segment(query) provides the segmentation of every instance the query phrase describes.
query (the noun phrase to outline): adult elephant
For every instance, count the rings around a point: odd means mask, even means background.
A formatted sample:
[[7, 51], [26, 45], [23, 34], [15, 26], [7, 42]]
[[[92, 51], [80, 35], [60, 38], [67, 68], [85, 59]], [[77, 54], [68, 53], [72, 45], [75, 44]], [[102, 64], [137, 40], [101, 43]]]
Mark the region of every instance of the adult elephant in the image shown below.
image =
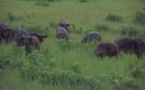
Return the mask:
[[98, 43], [97, 48], [94, 49], [94, 54], [97, 56], [103, 58], [101, 57], [107, 56], [111, 57], [119, 55], [118, 54], [118, 48], [117, 44], [116, 44], [112, 42], [103, 42], [99, 44]]
[[26, 54], [26, 56], [29, 52], [30, 54], [33, 49], [39, 51], [40, 51], [41, 46], [39, 38], [35, 36], [31, 36], [28, 34], [29, 35], [25, 35], [23, 34], [18, 40], [22, 45], [23, 46], [25, 47]]
[[22, 44], [23, 43], [19, 42], [19, 38], [23, 36], [24, 35], [30, 35], [29, 32], [28, 32], [24, 29], [19, 29], [17, 30], [11, 30], [11, 32], [13, 39], [12, 39], [15, 43], [16, 41], [17, 46], [22, 46]]
[[124, 37], [120, 37], [118, 38], [114, 41], [118, 46], [119, 47], [119, 51], [124, 51], [122, 52], [129, 53], [127, 52], [131, 53], [134, 53], [139, 59], [145, 51], [145, 40], [137, 38]]
[[[2, 31], [2, 39], [4, 39], [6, 43], [10, 42], [11, 41], [16, 42], [17, 46], [21, 46], [21, 44], [18, 39], [24, 35], [28, 35], [37, 37], [41, 43], [42, 42], [44, 41], [44, 38], [47, 38], [47, 35], [43, 35], [33, 32], [34, 33], [30, 33], [24, 29], [14, 29], [8, 28], [4, 28]], [[1, 30], [1, 29], [0, 28], [0, 30]], [[1, 33], [0, 32], [0, 34], [1, 34]], [[1, 37], [0, 36], [0, 38], [1, 38]]]
[[14, 42], [18, 43], [17, 44], [17, 46], [21, 46], [21, 43], [18, 42], [18, 39], [23, 35], [27, 34], [28, 35], [29, 34], [26, 30], [22, 29], [15, 29], [17, 30], [9, 28], [5, 28], [2, 32], [2, 38], [4, 39], [5, 43]]
[[4, 27], [4, 25], [2, 24], [0, 24], [0, 41], [2, 41], [3, 37], [2, 36], [4, 35], [2, 35]]
[[63, 21], [61, 21], [60, 20], [59, 25], [56, 30], [56, 38], [59, 39], [65, 39], [67, 42], [69, 39], [69, 33], [68, 26], [70, 26], [70, 24]]
[[88, 43], [94, 41], [101, 41], [101, 37], [99, 33], [94, 31], [93, 31], [89, 33], [82, 39], [82, 41], [80, 42], [84, 43]]
[[1, 42], [3, 39], [5, 43], [8, 43], [10, 36], [10, 29], [11, 31], [10, 27], [7, 26], [3, 24], [0, 24], [0, 38]]

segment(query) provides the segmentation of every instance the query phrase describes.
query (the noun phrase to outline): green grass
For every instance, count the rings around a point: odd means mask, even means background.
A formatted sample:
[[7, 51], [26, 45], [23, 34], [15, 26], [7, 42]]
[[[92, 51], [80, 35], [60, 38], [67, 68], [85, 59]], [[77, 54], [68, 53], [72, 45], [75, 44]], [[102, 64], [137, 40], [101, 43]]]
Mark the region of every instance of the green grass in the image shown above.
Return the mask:
[[[93, 50], [96, 46], [92, 44], [87, 44], [83, 45], [79, 43], [87, 31], [98, 31], [102, 37], [103, 42], [109, 41], [113, 42], [117, 37], [122, 36], [121, 33], [122, 26], [130, 26], [138, 30], [139, 34], [140, 32], [143, 37], [142, 31], [145, 30], [145, 27], [142, 26], [133, 22], [135, 13], [138, 10], [143, 9], [145, 2], [138, 0], [92, 0], [87, 3], [82, 3], [77, 0], [61, 0], [50, 3], [49, 2], [49, 6], [41, 6], [35, 4], [35, 1], [25, 0], [0, 0], [0, 22], [8, 25], [14, 28], [19, 28], [32, 29], [41, 33], [49, 35], [41, 45], [41, 51], [38, 53], [33, 53], [25, 57], [24, 47], [20, 48], [15, 47], [15, 44], [5, 45], [2, 42], [0, 45], [0, 68], [4, 69], [0, 73], [0, 90], [64, 90], [113, 90], [111, 89], [118, 90], [139, 89], [143, 90], [145, 88], [144, 86], [145, 64], [144, 57], [141, 59], [137, 59], [135, 55], [121, 53], [118, 58], [114, 57], [106, 57], [102, 59], [97, 57], [93, 54]], [[66, 43], [65, 42], [56, 40], [55, 35], [55, 30], [58, 22], [62, 19], [74, 25], [76, 30], [82, 29], [81, 33], [72, 30], [71, 25], [70, 28], [71, 29], [70, 36], [70, 42]], [[114, 14], [122, 17], [122, 22], [110, 22], [105, 20], [109, 14]], [[98, 24], [109, 26], [106, 31], [96, 30], [98, 29], [94, 27]], [[15, 18], [14, 22], [10, 22], [8, 19], [7, 13], [11, 13]], [[133, 72], [141, 72], [141, 74], [136, 74], [139, 76], [133, 76]], [[77, 82], [72, 84], [73, 80]], [[54, 85], [53, 86], [53, 82], [58, 84]], [[139, 67], [139, 71], [135, 68]], [[32, 76], [34, 79], [33, 81]]]

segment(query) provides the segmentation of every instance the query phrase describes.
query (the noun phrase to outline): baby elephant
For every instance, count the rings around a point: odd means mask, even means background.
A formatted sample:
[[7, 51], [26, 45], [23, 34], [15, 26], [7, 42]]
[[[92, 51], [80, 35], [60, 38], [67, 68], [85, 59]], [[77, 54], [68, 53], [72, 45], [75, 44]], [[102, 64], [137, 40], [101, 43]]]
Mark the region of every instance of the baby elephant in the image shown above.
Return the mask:
[[99, 35], [100, 34], [94, 31], [89, 33], [82, 39], [82, 41], [81, 42], [85, 44], [85, 43], [95, 41], [101, 41], [101, 36]]
[[69, 37], [68, 32], [65, 28], [61, 27], [58, 27], [56, 31], [56, 38], [59, 39], [65, 39], [67, 42], [69, 39]]
[[40, 43], [39, 39], [35, 36], [29, 36], [31, 35], [27, 36], [24, 36], [23, 34], [23, 36], [19, 38], [19, 42], [21, 42], [23, 46], [25, 46], [26, 55], [29, 53], [31, 53], [32, 49], [40, 51]]
[[68, 28], [70, 25], [71, 24], [64, 22], [66, 21], [61, 21], [60, 20], [59, 25], [56, 30], [56, 38], [59, 39], [63, 39], [67, 41], [69, 40], [69, 32]]
[[109, 42], [103, 42], [105, 43], [100, 43], [94, 51], [95, 55], [102, 58], [102, 57], [107, 56], [111, 57], [119, 55], [118, 54], [118, 47], [115, 43]]

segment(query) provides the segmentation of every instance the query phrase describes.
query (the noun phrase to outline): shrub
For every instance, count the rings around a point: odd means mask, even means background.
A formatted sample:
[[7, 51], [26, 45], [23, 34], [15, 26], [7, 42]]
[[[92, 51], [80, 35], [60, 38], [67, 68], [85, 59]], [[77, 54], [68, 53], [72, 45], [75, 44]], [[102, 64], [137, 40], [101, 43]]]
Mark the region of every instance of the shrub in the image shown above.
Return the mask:
[[135, 27], [124, 25], [126, 26], [122, 26], [121, 29], [121, 34], [131, 36], [138, 36], [139, 32], [138, 31]]
[[145, 9], [140, 10], [136, 11], [135, 16], [135, 21], [143, 25], [145, 24]]
[[89, 2], [89, 0], [78, 0], [81, 2]]
[[48, 60], [49, 62], [49, 59], [42, 54], [38, 52], [34, 51], [32, 53], [28, 55], [23, 58], [21, 58], [22, 63], [20, 68], [19, 68], [21, 76], [25, 78], [34, 79], [38, 79], [42, 74], [44, 72], [50, 68], [51, 66], [50, 67], [47, 65], [53, 65], [51, 63], [49, 64], [50, 63], [45, 61]]
[[97, 31], [105, 31], [110, 30], [110, 27], [106, 24], [97, 23], [97, 24], [94, 29]]
[[145, 34], [145, 29], [143, 29], [143, 30], [139, 32], [138, 37], [143, 38], [144, 38]]
[[11, 57], [7, 55], [8, 56], [4, 56], [2, 57], [1, 55], [0, 59], [1, 57], [0, 62], [0, 68], [4, 68], [5, 67], [10, 66]]
[[143, 73], [144, 71], [141, 67], [137, 66], [133, 68], [132, 72], [131, 72], [133, 77], [136, 78], [142, 78], [143, 77]]
[[106, 18], [107, 21], [118, 22], [122, 21], [122, 17], [117, 15], [111, 14], [109, 14]]
[[135, 80], [135, 79], [127, 77], [125, 79], [124, 77], [121, 81], [121, 85], [124, 86], [123, 89], [134, 90], [139, 90], [140, 89], [139, 85]]

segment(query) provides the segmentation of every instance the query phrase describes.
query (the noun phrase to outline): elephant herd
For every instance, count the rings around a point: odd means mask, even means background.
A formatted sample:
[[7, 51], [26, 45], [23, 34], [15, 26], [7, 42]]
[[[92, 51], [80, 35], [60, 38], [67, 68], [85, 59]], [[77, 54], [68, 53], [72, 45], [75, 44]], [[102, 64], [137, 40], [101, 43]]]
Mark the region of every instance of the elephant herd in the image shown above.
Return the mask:
[[[110, 56], [108, 57], [118, 56], [118, 55], [120, 52], [131, 53], [135, 54], [140, 59], [145, 51], [145, 40], [141, 38], [122, 37], [120, 37], [114, 40], [114, 42], [101, 42], [101, 36], [98, 32], [92, 31], [85, 35], [81, 41], [82, 44], [89, 43], [95, 41], [99, 41], [99, 43], [95, 49], [94, 50], [94, 54], [99, 57]], [[3, 39], [5, 43], [14, 42], [15, 42], [18, 47], [20, 46], [24, 46], [25, 48], [26, 54], [30, 53], [32, 49], [31, 46], [33, 46], [36, 50], [40, 51], [41, 43], [42, 42], [44, 41], [44, 38], [47, 38], [47, 35], [42, 35], [34, 32], [32, 33], [31, 31], [31, 33], [23, 29], [20, 29], [14, 30], [3, 24], [0, 24], [0, 38], [1, 42]], [[64, 39], [65, 41], [69, 41], [69, 33], [68, 26], [69, 28], [70, 24], [65, 22], [66, 21], [61, 21], [60, 20], [59, 25], [56, 29], [56, 38], [59, 39]]]
[[42, 42], [44, 41], [44, 38], [47, 38], [47, 35], [43, 35], [33, 32], [29, 32], [23, 29], [12, 29], [7, 26], [3, 24], [0, 24], [0, 41], [4, 40], [4, 43], [7, 44], [11, 42], [15, 42], [17, 47], [24, 46], [25, 48], [26, 53], [27, 55], [30, 51], [31, 52], [33, 46], [36, 50], [40, 51], [41, 43]]
[[111, 56], [109, 57], [116, 56], [121, 52], [127, 53], [131, 53], [135, 54], [138, 58], [141, 58], [143, 53], [145, 52], [145, 40], [143, 39], [134, 38], [126, 37], [121, 37], [117, 38], [114, 42], [104, 42], [100, 43], [94, 51], [95, 54], [100, 57], [107, 56]]
[[[89, 43], [94, 41], [98, 41], [100, 42], [94, 50], [94, 54], [99, 57], [110, 56], [108, 57], [119, 56], [117, 55], [121, 52], [128, 53], [133, 53], [139, 58], [141, 58], [143, 53], [145, 52], [145, 40], [140, 38], [123, 37], [120, 37], [114, 40], [114, 42], [101, 42], [101, 36], [98, 32], [92, 31], [85, 35], [81, 41], [82, 44]], [[71, 24], [69, 24], [65, 22], [61, 22], [60, 21], [59, 26], [56, 31], [56, 36], [58, 39], [62, 38], [60, 39], [65, 39], [67, 42], [69, 38], [68, 32], [69, 34], [69, 31], [67, 27]]]

